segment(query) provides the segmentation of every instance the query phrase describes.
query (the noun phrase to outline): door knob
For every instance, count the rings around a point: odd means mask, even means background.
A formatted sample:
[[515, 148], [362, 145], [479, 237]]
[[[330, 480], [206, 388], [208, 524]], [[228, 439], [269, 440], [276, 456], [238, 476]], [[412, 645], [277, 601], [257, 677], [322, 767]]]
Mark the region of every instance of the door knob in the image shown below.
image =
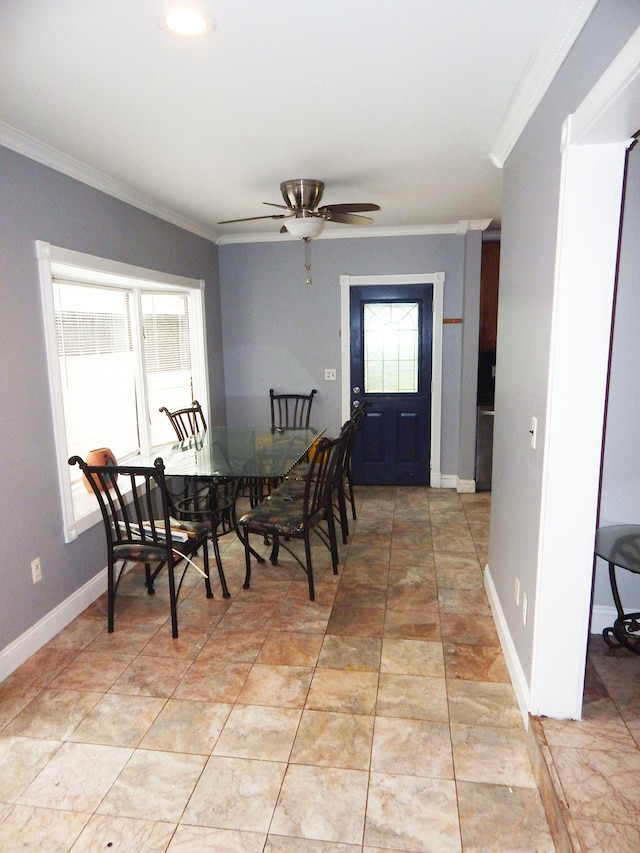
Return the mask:
[[359, 394], [360, 392], [360, 387], [358, 386], [354, 386], [353, 389], [353, 393], [355, 394]]
[[353, 407], [356, 408], [360, 407], [361, 404], [359, 400], [354, 400], [353, 403]]

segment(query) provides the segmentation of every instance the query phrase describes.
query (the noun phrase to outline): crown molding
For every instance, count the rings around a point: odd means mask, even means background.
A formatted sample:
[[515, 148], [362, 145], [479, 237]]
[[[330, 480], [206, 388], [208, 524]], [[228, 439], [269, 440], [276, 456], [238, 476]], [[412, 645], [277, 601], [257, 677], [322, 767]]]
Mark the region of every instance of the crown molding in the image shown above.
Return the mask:
[[133, 206], [159, 218], [215, 243], [218, 234], [198, 221], [193, 220], [158, 202], [153, 200], [108, 176], [0, 121], [0, 145], [12, 150]]
[[[373, 226], [345, 228], [341, 227], [337, 230], [326, 230], [312, 240], [371, 238], [418, 236], [448, 234], [463, 235], [472, 230], [486, 230], [493, 220], [489, 219], [481, 220], [462, 220], [456, 223], [414, 226], [377, 227]], [[293, 241], [298, 239], [287, 233], [245, 233], [224, 235], [218, 238], [217, 244], [221, 246], [226, 244]]]
[[[252, 233], [223, 235], [155, 201], [60, 151], [37, 140], [5, 123], [0, 122], [0, 145], [16, 152], [172, 224], [220, 245], [236, 243], [252, 243], [300, 239], [289, 234], [271, 233]], [[461, 220], [456, 223], [413, 226], [365, 227], [340, 227], [335, 232], [331, 229], [312, 239], [343, 239], [418, 236], [442, 234], [462, 235], [471, 230], [486, 230], [492, 219], [477, 220]]]
[[519, 137], [547, 91], [556, 74], [599, 0], [561, 0], [545, 34], [529, 63], [512, 99], [505, 117], [487, 156], [496, 167], [503, 168]]

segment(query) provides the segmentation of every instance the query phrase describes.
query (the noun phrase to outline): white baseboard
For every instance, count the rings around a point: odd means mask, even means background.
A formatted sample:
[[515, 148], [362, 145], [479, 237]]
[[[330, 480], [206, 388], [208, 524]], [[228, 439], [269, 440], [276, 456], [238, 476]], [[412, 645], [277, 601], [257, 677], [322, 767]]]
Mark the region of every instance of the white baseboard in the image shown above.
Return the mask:
[[[601, 634], [604, 629], [608, 627], [612, 627], [618, 615], [615, 606], [610, 606], [594, 605], [591, 613], [590, 634]], [[624, 608], [628, 612], [633, 612], [635, 608]], [[640, 611], [640, 605], [635, 610], [635, 612]]]
[[505, 659], [521, 714], [526, 728], [529, 724], [530, 688], [518, 658], [490, 572], [488, 563], [484, 571], [484, 577], [485, 587]]
[[447, 489], [455, 489], [457, 485], [457, 475], [452, 475], [440, 474], [439, 481], [439, 487]]
[[105, 568], [14, 641], [0, 651], [0, 683], [79, 615], [107, 589], [107, 569]]
[[475, 480], [464, 479], [456, 478], [456, 492], [461, 493], [472, 494], [476, 492], [476, 484]]

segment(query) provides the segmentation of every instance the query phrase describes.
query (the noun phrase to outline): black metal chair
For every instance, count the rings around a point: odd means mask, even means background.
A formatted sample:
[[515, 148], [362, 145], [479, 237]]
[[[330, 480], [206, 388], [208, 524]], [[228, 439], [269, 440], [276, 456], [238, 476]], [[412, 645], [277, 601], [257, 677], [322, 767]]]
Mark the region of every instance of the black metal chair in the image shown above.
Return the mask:
[[180, 442], [187, 438], [207, 429], [207, 424], [201, 406], [197, 400], [193, 400], [191, 406], [173, 411], [169, 411], [166, 407], [160, 407], [159, 411], [165, 413], [172, 425]]
[[271, 430], [309, 428], [312, 403], [317, 392], [315, 388], [308, 395], [287, 393], [276, 393], [270, 388]]
[[[107, 540], [108, 602], [108, 632], [114, 632], [115, 599], [122, 575], [128, 563], [142, 563], [145, 567], [145, 582], [148, 594], [154, 594], [154, 581], [163, 568], [167, 566], [172, 632], [173, 637], [178, 638], [177, 602], [187, 569], [191, 566], [203, 575], [207, 598], [213, 598], [209, 576], [208, 543], [210, 532], [208, 525], [196, 523], [185, 524], [172, 517], [170, 497], [167, 488], [162, 458], [156, 459], [153, 467], [128, 466], [89, 466], [77, 455], [69, 459], [69, 465], [78, 465], [96, 497], [101, 511]], [[193, 558], [202, 547], [203, 570], [194, 564]], [[175, 569], [184, 560], [185, 566], [176, 584]], [[117, 573], [116, 563], [123, 563]]]
[[[342, 531], [343, 544], [346, 544], [349, 530], [346, 506], [348, 501], [351, 506], [352, 517], [355, 521], [357, 517], [351, 467], [351, 455], [356, 434], [361, 420], [367, 414], [364, 406], [354, 408], [349, 419], [343, 425], [340, 432], [340, 436], [347, 434], [341, 467], [334, 492], [334, 497]], [[308, 463], [302, 462], [293, 468], [287, 478], [288, 482], [305, 479], [308, 471]]]
[[[217, 565], [225, 598], [229, 597], [217, 539], [235, 529], [234, 520], [235, 501], [237, 494], [237, 482], [226, 478], [190, 477], [180, 478], [170, 477], [169, 492], [175, 514], [184, 522], [206, 523], [209, 527]], [[165, 414], [171, 423], [179, 440], [183, 441], [207, 430], [207, 424], [201, 405], [197, 400], [193, 400], [191, 406], [172, 411], [165, 407], [160, 407], [159, 411]]]
[[[320, 531], [320, 524], [324, 521], [327, 525], [326, 535], [331, 554], [333, 573], [338, 575], [338, 553], [334, 518], [332, 508], [332, 495], [336, 474], [336, 466], [340, 464], [344, 443], [342, 437], [332, 440], [322, 438], [316, 445], [301, 495], [293, 495], [287, 491], [287, 482], [278, 488], [261, 503], [244, 514], [238, 522], [244, 531], [246, 571], [244, 588], [249, 589], [251, 574], [249, 534], [253, 532], [272, 539], [271, 563], [277, 565], [280, 546], [289, 552], [307, 573], [310, 600], [315, 600], [315, 593], [311, 552], [311, 533]], [[305, 562], [287, 545], [288, 540], [304, 540]]]

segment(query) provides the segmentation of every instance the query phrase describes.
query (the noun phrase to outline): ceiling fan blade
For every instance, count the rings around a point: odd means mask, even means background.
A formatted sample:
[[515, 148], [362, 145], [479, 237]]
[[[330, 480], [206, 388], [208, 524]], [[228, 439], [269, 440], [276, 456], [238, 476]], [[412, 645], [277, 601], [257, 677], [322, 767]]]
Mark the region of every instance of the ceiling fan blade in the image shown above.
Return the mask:
[[355, 203], [351, 204], [347, 203], [339, 204], [326, 205], [320, 208], [319, 212], [329, 211], [337, 213], [356, 213], [370, 211], [376, 211], [380, 210], [380, 206], [372, 203]]
[[228, 220], [218, 222], [217, 224], [228, 224], [240, 222], [267, 219], [273, 219], [273, 220], [286, 218], [286, 214], [275, 214], [271, 215], [259, 216]]
[[277, 203], [263, 202], [264, 206], [265, 205], [276, 207], [285, 210], [291, 210], [291, 208], [286, 205], [278, 204]]
[[332, 222], [357, 225], [367, 225], [373, 222], [372, 218], [350, 213], [334, 213], [331, 211], [327, 211], [327, 215], [325, 217], [327, 221]]

